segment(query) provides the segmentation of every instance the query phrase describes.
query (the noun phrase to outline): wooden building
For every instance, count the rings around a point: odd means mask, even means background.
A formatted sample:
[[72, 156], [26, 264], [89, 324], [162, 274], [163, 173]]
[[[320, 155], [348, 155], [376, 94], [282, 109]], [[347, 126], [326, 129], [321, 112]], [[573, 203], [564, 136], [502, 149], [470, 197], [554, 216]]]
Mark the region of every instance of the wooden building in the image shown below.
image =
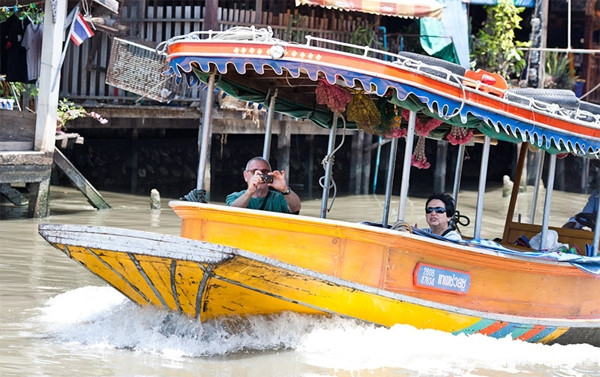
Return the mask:
[[[70, 45], [64, 58], [58, 88], [58, 98], [67, 98], [109, 119], [109, 125], [100, 125], [92, 118], [81, 118], [69, 122], [68, 129], [119, 132], [120, 136], [129, 139], [127, 144], [130, 175], [129, 192], [136, 193], [142, 172], [138, 165], [139, 157], [137, 148], [139, 135], [149, 130], [164, 134], [172, 130], [197, 131], [201, 125], [204, 102], [202, 87], [181, 89], [185, 93], [164, 103], [107, 83], [112, 48], [117, 38], [153, 48], [159, 43], [175, 36], [199, 30], [224, 30], [236, 26], [271, 27], [278, 38], [303, 43], [305, 34], [355, 43], [360, 28], [377, 31], [381, 21], [379, 16], [307, 6], [295, 7], [294, 0], [95, 0], [86, 0], [95, 28], [95, 35], [80, 46]], [[5, 174], [19, 164], [19, 159], [13, 156], [15, 151], [0, 151], [0, 184], [20, 182], [28, 185], [31, 198], [35, 199], [30, 205], [30, 216], [43, 216], [48, 213], [46, 207], [37, 210], [37, 192], [47, 192], [48, 180], [54, 155], [51, 150], [36, 162], [26, 169], [39, 175], [25, 179], [22, 173]], [[348, 134], [352, 151], [348, 169], [348, 194], [364, 194], [370, 191], [370, 182], [377, 171], [372, 168], [377, 138], [357, 132]], [[264, 112], [237, 104], [232, 110], [216, 100], [212, 131], [213, 135], [260, 135], [264, 130]], [[277, 143], [275, 149], [279, 169], [290, 170], [290, 146], [292, 137], [312, 138], [327, 135], [327, 131], [290, 118], [276, 117], [273, 128]], [[387, 35], [387, 49], [397, 52], [400, 44], [409, 45], [418, 41], [411, 32], [418, 31], [409, 20], [397, 20], [394, 32]], [[77, 1], [68, 1], [68, 10], [77, 5]], [[5, 125], [5, 116], [0, 109], [0, 123]], [[35, 144], [31, 151], [18, 151], [21, 157], [36, 149]], [[0, 1], [0, 5], [11, 5], [15, 2]], [[110, 8], [118, 5], [118, 14]], [[407, 38], [400, 39], [400, 29]], [[67, 164], [60, 169], [69, 169]], [[90, 191], [91, 186], [81, 192]], [[308, 178], [307, 187], [312, 184]]]

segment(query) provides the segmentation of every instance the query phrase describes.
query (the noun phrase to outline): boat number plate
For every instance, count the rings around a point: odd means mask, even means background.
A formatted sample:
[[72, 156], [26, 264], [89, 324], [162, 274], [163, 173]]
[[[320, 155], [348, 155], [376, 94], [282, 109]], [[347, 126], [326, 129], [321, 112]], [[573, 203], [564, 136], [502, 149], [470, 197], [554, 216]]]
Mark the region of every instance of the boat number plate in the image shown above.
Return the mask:
[[469, 273], [452, 269], [422, 263], [418, 263], [415, 268], [413, 276], [415, 286], [453, 293], [462, 295], [468, 293], [470, 286], [470, 277]]

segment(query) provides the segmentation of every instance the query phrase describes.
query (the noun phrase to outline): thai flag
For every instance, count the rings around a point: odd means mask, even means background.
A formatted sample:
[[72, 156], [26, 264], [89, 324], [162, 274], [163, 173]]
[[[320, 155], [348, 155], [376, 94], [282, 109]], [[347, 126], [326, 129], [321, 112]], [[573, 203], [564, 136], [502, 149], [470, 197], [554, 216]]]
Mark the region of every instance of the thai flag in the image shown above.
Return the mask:
[[78, 13], [73, 22], [74, 23], [72, 29], [70, 37], [73, 42], [78, 46], [79, 46], [87, 39], [95, 35], [92, 30], [81, 14], [82, 13]]

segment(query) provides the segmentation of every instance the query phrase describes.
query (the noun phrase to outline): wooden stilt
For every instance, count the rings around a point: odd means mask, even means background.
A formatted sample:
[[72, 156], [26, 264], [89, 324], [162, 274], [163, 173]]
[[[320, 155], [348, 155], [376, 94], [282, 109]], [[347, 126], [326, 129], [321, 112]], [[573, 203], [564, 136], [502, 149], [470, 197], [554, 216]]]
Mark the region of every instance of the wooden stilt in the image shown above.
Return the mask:
[[349, 193], [355, 195], [360, 193], [362, 185], [362, 176], [363, 154], [362, 152], [363, 148], [363, 144], [364, 132], [357, 132], [352, 135], [352, 142], [351, 147], [352, 151], [351, 156], [350, 166]]
[[291, 135], [290, 128], [284, 124], [281, 129], [277, 139], [278, 159], [278, 165], [277, 170], [285, 170], [289, 185], [290, 158], [291, 142]]
[[[100, 194], [70, 162], [62, 153], [59, 149], [55, 149], [53, 158], [54, 164], [64, 172], [71, 181], [87, 198], [91, 205], [98, 209], [108, 209], [112, 207], [104, 200]], [[30, 206], [31, 204], [31, 198], [30, 200]]]
[[20, 206], [23, 204], [23, 197], [21, 193], [17, 190], [11, 187], [10, 184], [6, 183], [0, 183], [0, 195], [4, 196], [15, 205]]
[[437, 141], [437, 148], [435, 168], [434, 181], [434, 192], [442, 192], [446, 191], [445, 185], [446, 187], [447, 151], [447, 145], [449, 144], [441, 140]]
[[308, 165], [306, 169], [307, 173], [306, 179], [307, 185], [307, 189], [306, 191], [308, 196], [312, 198], [313, 196], [313, 183], [314, 165], [315, 143], [315, 135], [306, 135], [306, 140], [309, 146]]
[[50, 178], [48, 174], [48, 178], [38, 182], [33, 182], [29, 184], [29, 193], [28, 216], [29, 217], [41, 218], [49, 216], [49, 198]]
[[366, 134], [363, 137], [363, 141], [361, 150], [362, 158], [362, 167], [361, 172], [362, 176], [361, 181], [361, 187], [360, 194], [369, 194], [369, 183], [371, 176], [371, 157], [372, 149], [367, 149], [367, 147], [373, 143], [373, 136]]

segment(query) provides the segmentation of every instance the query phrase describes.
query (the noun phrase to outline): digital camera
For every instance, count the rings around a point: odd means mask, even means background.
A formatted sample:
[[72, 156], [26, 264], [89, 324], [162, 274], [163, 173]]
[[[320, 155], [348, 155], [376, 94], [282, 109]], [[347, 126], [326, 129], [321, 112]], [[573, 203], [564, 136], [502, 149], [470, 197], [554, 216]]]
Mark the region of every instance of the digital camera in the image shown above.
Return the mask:
[[272, 183], [273, 181], [273, 176], [266, 174], [262, 174], [261, 177], [261, 181], [264, 183]]

